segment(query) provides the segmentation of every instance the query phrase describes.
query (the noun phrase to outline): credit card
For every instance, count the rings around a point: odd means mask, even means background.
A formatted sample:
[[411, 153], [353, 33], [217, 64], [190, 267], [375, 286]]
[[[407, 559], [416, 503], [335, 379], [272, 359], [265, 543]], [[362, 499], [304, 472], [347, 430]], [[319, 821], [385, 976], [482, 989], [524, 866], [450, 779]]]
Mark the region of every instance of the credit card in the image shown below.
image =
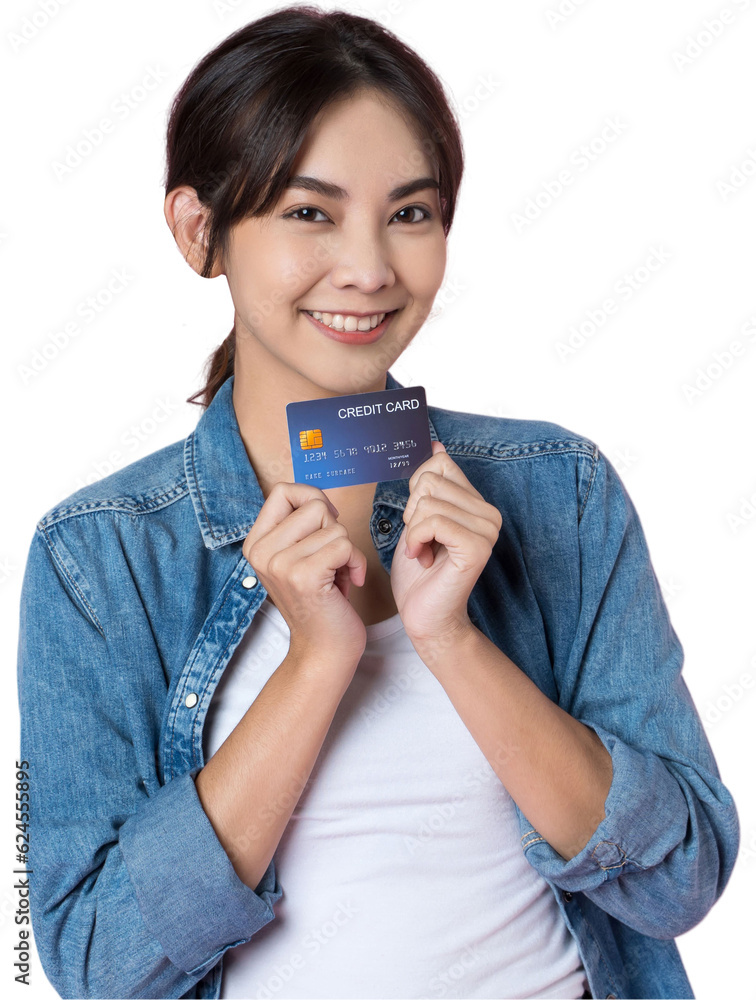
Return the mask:
[[322, 489], [412, 477], [416, 469], [432, 455], [425, 390], [421, 385], [394, 389], [291, 402], [286, 405], [286, 410], [295, 482], [315, 485]]

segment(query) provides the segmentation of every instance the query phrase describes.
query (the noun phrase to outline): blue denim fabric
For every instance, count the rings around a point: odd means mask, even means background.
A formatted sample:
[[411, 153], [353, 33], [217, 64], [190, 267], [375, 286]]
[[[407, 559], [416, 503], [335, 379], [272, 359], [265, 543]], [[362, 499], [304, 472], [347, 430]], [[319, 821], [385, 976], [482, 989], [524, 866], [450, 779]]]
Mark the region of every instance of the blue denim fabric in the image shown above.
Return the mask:
[[[198, 800], [194, 780], [203, 763], [202, 728], [217, 681], [265, 597], [262, 585], [242, 586], [250, 571], [241, 547], [264, 501], [238, 429], [229, 378], [188, 436], [73, 494], [42, 516], [33, 534], [22, 588], [18, 669], [22, 753], [31, 767], [31, 916], [36, 943], [46, 975], [63, 997], [219, 997], [224, 951], [249, 939], [272, 919], [282, 890], [273, 860], [255, 892], [240, 881]], [[694, 997], [673, 938], [698, 924], [721, 895], [732, 871], [739, 843], [738, 816], [681, 673], [684, 654], [668, 615], [637, 513], [615, 469], [594, 443], [553, 423], [470, 414], [430, 406], [430, 431], [504, 520], [498, 541], [467, 606], [471, 620], [564, 710], [594, 729], [611, 755], [614, 773], [603, 819], [585, 847], [568, 861], [557, 853], [518, 808], [523, 850], [530, 864], [547, 880], [580, 950], [594, 997]], [[377, 483], [370, 527], [382, 564], [389, 573], [409, 492], [407, 479]], [[401, 387], [389, 372], [386, 388]]]

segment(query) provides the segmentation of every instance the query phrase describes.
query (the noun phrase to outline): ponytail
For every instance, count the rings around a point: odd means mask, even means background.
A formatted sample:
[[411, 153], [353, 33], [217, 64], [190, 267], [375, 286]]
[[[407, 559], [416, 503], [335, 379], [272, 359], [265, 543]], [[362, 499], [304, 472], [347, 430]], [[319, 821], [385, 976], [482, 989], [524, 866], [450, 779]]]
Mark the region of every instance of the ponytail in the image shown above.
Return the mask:
[[205, 376], [206, 382], [203, 388], [188, 398], [186, 402], [208, 407], [220, 387], [234, 372], [234, 363], [236, 344], [235, 326], [225, 339], [209, 358], [205, 368]]

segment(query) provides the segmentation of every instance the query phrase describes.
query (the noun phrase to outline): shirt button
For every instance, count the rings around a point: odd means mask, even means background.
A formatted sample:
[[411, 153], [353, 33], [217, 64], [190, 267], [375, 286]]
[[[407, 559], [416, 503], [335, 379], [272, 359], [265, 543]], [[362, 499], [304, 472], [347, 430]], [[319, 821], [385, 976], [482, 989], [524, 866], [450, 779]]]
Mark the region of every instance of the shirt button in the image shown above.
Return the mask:
[[198, 697], [196, 693], [190, 693], [185, 700], [185, 704], [187, 708], [192, 708], [196, 705], [198, 701]]
[[568, 902], [572, 900], [573, 896], [573, 893], [565, 890], [562, 894], [563, 896], [564, 901]]
[[378, 522], [377, 526], [379, 531], [383, 534], [387, 534], [391, 532], [392, 528], [392, 524], [390, 520], [386, 518], [381, 518]]
[[245, 577], [242, 581], [242, 586], [247, 589], [251, 589], [257, 585], [258, 581], [254, 575]]

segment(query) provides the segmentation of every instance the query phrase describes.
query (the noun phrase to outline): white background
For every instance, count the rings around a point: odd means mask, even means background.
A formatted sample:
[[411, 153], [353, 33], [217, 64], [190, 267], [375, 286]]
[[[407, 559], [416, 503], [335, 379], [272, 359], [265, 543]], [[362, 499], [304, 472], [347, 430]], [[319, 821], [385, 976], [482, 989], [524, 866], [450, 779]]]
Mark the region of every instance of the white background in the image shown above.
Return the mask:
[[[467, 163], [437, 310], [392, 370], [402, 384], [424, 384], [431, 405], [511, 417], [552, 420], [595, 441], [616, 466], [638, 510], [671, 616], [686, 653], [684, 675], [706, 726], [723, 778], [738, 802], [742, 829], [741, 856], [724, 895], [701, 924], [677, 940], [697, 997], [756, 996], [753, 984], [753, 894], [756, 889], [756, 804], [752, 790], [756, 649], [753, 627], [756, 550], [754, 215], [756, 211], [756, 15], [746, 2], [586, 0], [582, 2], [381, 0], [337, 5], [378, 18], [418, 51], [440, 76], [461, 118]], [[0, 891], [0, 957], [9, 971], [16, 940], [12, 809], [18, 718], [15, 666], [20, 585], [34, 525], [44, 512], [84, 483], [188, 435], [202, 411], [184, 400], [201, 386], [202, 364], [231, 328], [232, 306], [225, 279], [202, 280], [183, 262], [163, 218], [164, 128], [171, 99], [195, 62], [231, 31], [275, 8], [254, 2], [32, 0], [3, 4], [0, 34], [3, 144], [0, 231], [3, 345], [4, 513], [0, 538], [4, 766], [0, 786], [8, 802]], [[116, 125], [95, 149], [62, 177], [53, 166], [107, 115]], [[126, 285], [87, 323], [76, 309], [105, 289], [113, 271], [127, 274]], [[31, 990], [12, 984], [19, 996], [54, 997], [34, 953]], [[557, 349], [583, 323], [584, 340], [563, 359]], [[611, 297], [618, 308], [591, 327], [588, 315]], [[66, 345], [59, 333], [77, 317], [81, 333]], [[573, 153], [592, 143], [592, 162], [584, 169]], [[627, 296], [614, 286], [633, 273], [638, 287]], [[654, 248], [665, 261], [652, 272], [643, 267]], [[620, 129], [609, 144], [599, 139], [608, 120]], [[723, 351], [732, 362], [701, 377]], [[520, 227], [529, 199], [536, 201], [533, 220]], [[137, 106], [121, 118], [122, 93]], [[565, 168], [573, 182], [557, 191]]]

